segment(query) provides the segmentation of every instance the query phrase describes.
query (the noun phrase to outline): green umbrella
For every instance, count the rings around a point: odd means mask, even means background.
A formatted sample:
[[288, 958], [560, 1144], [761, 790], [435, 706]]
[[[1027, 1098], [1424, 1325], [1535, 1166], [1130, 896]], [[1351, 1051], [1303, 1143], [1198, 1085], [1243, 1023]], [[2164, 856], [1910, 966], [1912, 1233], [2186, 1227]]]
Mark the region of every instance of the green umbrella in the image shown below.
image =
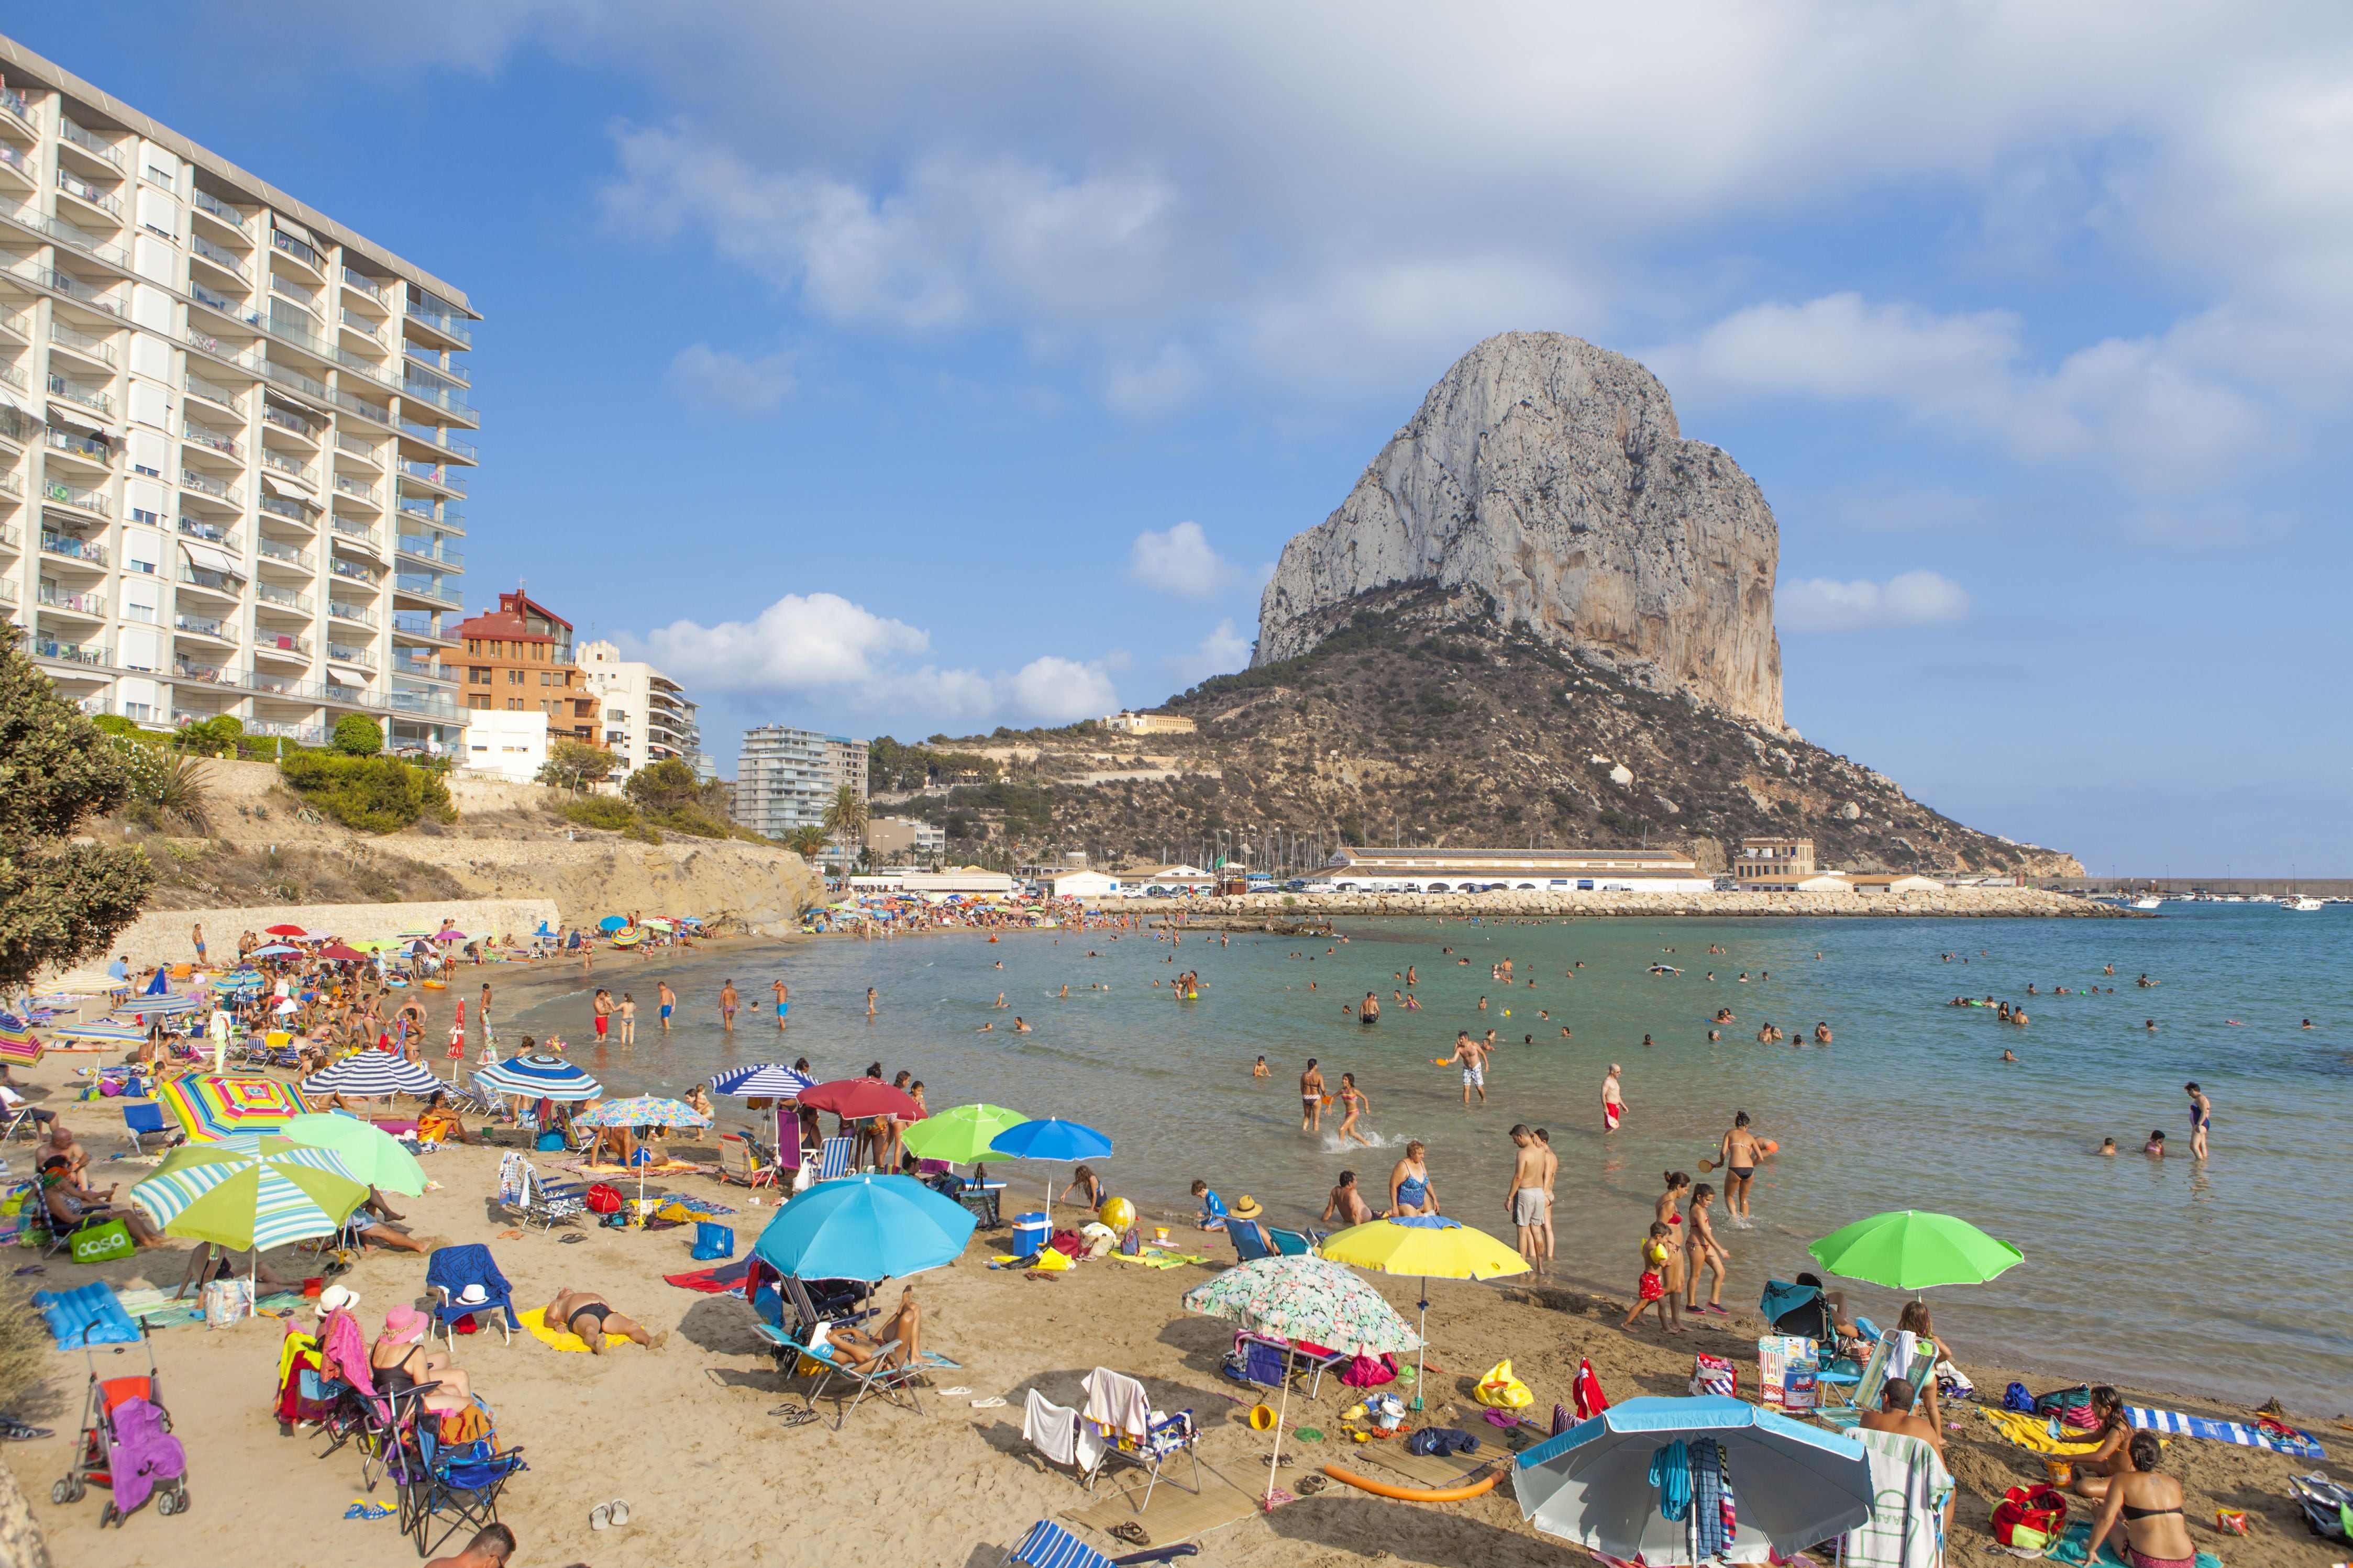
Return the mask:
[[352, 1178], [338, 1154], [275, 1136], [243, 1134], [184, 1146], [166, 1156], [154, 1173], [132, 1186], [131, 1198], [153, 1216], [165, 1233], [241, 1250], [269, 1248], [307, 1237], [332, 1235], [368, 1196], [367, 1185]]
[[1935, 1286], [1989, 1281], [2023, 1259], [2020, 1249], [1952, 1216], [1913, 1210], [1886, 1212], [1847, 1226], [1810, 1246], [1810, 1255], [1828, 1271], [1891, 1289], [1915, 1291]]
[[396, 1139], [367, 1121], [344, 1113], [298, 1115], [286, 1123], [281, 1135], [294, 1143], [334, 1152], [354, 1178], [384, 1191], [407, 1195], [422, 1195], [428, 1182], [420, 1163]]
[[1029, 1120], [1023, 1113], [998, 1106], [982, 1103], [955, 1107], [930, 1116], [908, 1128], [903, 1134], [904, 1146], [920, 1158], [939, 1160], [951, 1163], [976, 1163], [991, 1158], [991, 1143], [1007, 1131]]

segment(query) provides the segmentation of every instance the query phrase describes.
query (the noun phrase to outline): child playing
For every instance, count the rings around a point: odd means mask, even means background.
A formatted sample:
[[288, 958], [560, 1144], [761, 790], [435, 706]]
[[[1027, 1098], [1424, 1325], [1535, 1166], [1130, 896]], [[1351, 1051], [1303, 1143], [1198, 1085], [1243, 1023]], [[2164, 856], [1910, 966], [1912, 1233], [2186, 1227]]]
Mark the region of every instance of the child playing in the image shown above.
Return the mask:
[[[1687, 1226], [1688, 1262], [1685, 1271], [1685, 1299], [1683, 1310], [1695, 1314], [1704, 1312], [1729, 1318], [1731, 1314], [1719, 1304], [1729, 1255], [1716, 1240], [1711, 1225], [1711, 1211], [1715, 1192], [1710, 1184], [1699, 1184], [1694, 1188]], [[1697, 1300], [1703, 1269], [1712, 1269], [1715, 1276], [1709, 1300], [1704, 1308]]]
[[1196, 1180], [1191, 1186], [1191, 1194], [1203, 1204], [1198, 1223], [1202, 1230], [1222, 1230], [1227, 1226], [1228, 1212], [1222, 1199], [1202, 1180]]
[[1679, 1333], [1685, 1331], [1678, 1322], [1671, 1322], [1669, 1315], [1673, 1304], [1664, 1280], [1664, 1269], [1671, 1253], [1667, 1239], [1671, 1234], [1669, 1226], [1653, 1221], [1641, 1247], [1641, 1271], [1638, 1284], [1638, 1300], [1623, 1320], [1621, 1328], [1630, 1331], [1645, 1310], [1655, 1305], [1663, 1332]]

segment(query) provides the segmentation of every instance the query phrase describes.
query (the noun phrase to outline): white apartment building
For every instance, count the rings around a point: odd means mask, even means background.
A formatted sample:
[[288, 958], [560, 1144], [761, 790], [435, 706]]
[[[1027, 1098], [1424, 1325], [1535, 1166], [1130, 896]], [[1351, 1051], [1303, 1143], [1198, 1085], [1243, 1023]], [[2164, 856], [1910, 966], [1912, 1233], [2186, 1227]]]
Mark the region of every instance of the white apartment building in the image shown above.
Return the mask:
[[543, 710], [471, 710], [463, 731], [459, 766], [479, 775], [495, 777], [507, 782], [525, 784], [534, 781], [549, 756], [550, 715]]
[[659, 761], [678, 760], [694, 767], [701, 761], [697, 705], [685, 699], [681, 687], [646, 662], [624, 660], [617, 645], [602, 640], [577, 645], [574, 658], [591, 692], [597, 694], [601, 708], [599, 733], [604, 745], [620, 759], [623, 776]]
[[734, 820], [770, 837], [784, 838], [803, 826], [822, 826], [826, 810], [839, 788], [849, 784], [862, 801], [867, 795], [867, 745], [862, 742], [778, 724], [746, 731], [736, 778]]
[[73, 700], [160, 728], [230, 714], [250, 731], [315, 743], [347, 712], [375, 717], [394, 747], [456, 753], [466, 718], [447, 667], [443, 616], [461, 605], [463, 504], [478, 426], [465, 366], [474, 313], [462, 292], [22, 47], [0, 37], [0, 608], [25, 631], [26, 650]]

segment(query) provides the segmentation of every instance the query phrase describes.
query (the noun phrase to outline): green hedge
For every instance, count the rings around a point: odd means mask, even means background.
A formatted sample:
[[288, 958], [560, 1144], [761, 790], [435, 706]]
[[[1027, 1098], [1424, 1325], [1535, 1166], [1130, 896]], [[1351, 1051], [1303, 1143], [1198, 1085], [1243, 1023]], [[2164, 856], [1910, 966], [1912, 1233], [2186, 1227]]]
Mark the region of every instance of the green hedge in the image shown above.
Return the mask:
[[627, 801], [610, 795], [592, 795], [565, 803], [562, 809], [565, 818], [575, 824], [603, 830], [620, 830], [630, 826], [637, 819], [637, 810]]
[[420, 768], [391, 756], [358, 756], [307, 752], [288, 755], [279, 763], [282, 780], [307, 802], [343, 825], [365, 832], [383, 834], [397, 831], [428, 815], [444, 823], [456, 820], [457, 814], [445, 780], [438, 771]]

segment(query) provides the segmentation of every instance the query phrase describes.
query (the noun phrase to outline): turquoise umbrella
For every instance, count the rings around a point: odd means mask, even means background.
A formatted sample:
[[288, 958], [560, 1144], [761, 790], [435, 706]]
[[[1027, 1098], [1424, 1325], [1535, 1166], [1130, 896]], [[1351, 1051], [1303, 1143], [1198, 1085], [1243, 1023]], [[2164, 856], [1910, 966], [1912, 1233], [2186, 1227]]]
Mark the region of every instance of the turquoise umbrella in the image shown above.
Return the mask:
[[871, 1281], [906, 1275], [951, 1263], [960, 1256], [976, 1224], [973, 1213], [907, 1176], [868, 1174], [824, 1182], [792, 1198], [772, 1218], [753, 1247], [753, 1253], [787, 1276], [804, 1279], [840, 1279]]

